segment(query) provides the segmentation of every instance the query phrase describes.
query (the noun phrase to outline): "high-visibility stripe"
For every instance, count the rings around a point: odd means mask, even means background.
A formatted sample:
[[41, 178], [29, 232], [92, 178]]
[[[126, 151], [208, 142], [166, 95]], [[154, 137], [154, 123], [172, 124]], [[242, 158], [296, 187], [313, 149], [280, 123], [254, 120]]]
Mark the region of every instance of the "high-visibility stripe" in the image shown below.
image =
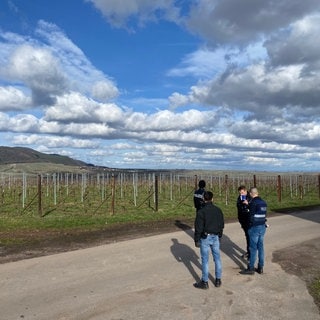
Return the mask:
[[265, 216], [265, 214], [255, 214], [254, 217], [257, 218], [264, 218]]

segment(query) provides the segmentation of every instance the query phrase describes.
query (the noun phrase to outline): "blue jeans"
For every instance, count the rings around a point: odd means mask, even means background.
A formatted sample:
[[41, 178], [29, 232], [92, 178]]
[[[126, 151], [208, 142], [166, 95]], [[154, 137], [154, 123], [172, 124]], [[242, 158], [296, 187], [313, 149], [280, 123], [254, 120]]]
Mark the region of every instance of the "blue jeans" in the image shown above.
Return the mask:
[[211, 249], [211, 251], [213, 256], [213, 260], [215, 265], [215, 278], [217, 279], [221, 279], [222, 273], [222, 265], [220, 255], [220, 241], [218, 235], [208, 235], [206, 239], [201, 239], [200, 242], [200, 250], [202, 265], [202, 281], [208, 282], [209, 272], [209, 253]]
[[254, 267], [257, 255], [257, 250], [258, 252], [258, 268], [263, 268], [264, 264], [264, 236], [266, 231], [266, 227], [263, 223], [263, 225], [254, 226], [249, 228], [248, 231], [249, 236], [250, 240], [250, 250], [249, 269], [254, 269]]

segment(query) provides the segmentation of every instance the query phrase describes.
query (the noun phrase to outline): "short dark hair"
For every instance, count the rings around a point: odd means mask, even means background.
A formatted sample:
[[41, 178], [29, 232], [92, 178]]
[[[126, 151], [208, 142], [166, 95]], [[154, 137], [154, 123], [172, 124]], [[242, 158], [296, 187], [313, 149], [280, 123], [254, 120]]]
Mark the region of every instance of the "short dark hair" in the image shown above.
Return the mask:
[[198, 184], [199, 188], [205, 188], [206, 184], [204, 180], [200, 180]]
[[241, 185], [238, 187], [238, 191], [245, 190], [247, 190], [245, 186], [246, 185]]
[[204, 194], [204, 200], [207, 201], [212, 201], [213, 199], [213, 193], [210, 191], [206, 191]]

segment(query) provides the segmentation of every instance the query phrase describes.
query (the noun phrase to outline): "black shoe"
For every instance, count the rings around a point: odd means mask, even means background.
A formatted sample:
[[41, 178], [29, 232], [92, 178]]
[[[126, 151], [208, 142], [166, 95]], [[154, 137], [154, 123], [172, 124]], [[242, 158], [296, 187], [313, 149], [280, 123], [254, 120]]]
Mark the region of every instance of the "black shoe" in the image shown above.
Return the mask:
[[263, 274], [263, 268], [261, 267], [257, 267], [259, 268], [255, 268], [255, 271], [260, 274]]
[[194, 287], [196, 288], [203, 289], [207, 289], [209, 288], [208, 284], [209, 283], [201, 280], [200, 282], [196, 283], [194, 283]]
[[239, 274], [250, 275], [254, 275], [255, 271], [256, 270], [248, 268], [239, 272], [241, 273]]
[[215, 279], [214, 285], [216, 286], [214, 287], [220, 287], [221, 285], [221, 279]]

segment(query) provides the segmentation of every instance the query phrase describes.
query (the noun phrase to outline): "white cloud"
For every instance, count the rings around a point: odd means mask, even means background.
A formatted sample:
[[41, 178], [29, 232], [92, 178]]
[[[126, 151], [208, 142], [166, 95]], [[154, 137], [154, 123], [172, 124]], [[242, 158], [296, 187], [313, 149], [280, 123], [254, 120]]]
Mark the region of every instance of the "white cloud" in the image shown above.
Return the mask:
[[91, 99], [76, 92], [72, 92], [63, 96], [58, 97], [55, 105], [47, 109], [45, 115], [44, 120], [49, 121], [57, 121], [66, 123], [71, 122], [88, 123], [92, 122], [101, 123], [108, 123], [113, 122], [122, 121], [123, 115], [123, 111], [117, 106], [115, 104], [107, 103], [106, 104], [97, 102]]
[[32, 134], [30, 135], [17, 135], [13, 138], [12, 142], [17, 145], [34, 145], [45, 146], [48, 150], [58, 148], [56, 149], [63, 148], [71, 148], [80, 149], [84, 148], [88, 149], [99, 148], [99, 142], [85, 139], [76, 139], [69, 137], [54, 136], [42, 135]]
[[92, 89], [92, 97], [100, 101], [109, 101], [109, 100], [117, 97], [119, 92], [117, 88], [115, 87], [114, 83], [107, 79], [103, 81], [99, 81], [93, 84]]
[[8, 87], [0, 87], [0, 110], [3, 111], [23, 110], [28, 108], [32, 105], [30, 97], [26, 96], [22, 91], [15, 87], [11, 86], [6, 86]]
[[40, 105], [51, 105], [54, 101], [54, 97], [64, 92], [67, 88], [66, 83], [66, 79], [62, 71], [58, 61], [51, 53], [49, 50], [40, 48], [35, 48], [28, 45], [23, 45], [16, 48], [13, 52], [8, 62], [6, 73], [7, 76], [14, 81], [17, 81], [25, 85], [31, 89], [32, 93], [33, 102], [35, 106]]
[[0, 59], [0, 79], [10, 80], [16, 82], [25, 87], [26, 91], [30, 91], [32, 95], [33, 107], [46, 106], [54, 105], [58, 97], [67, 93], [72, 90], [91, 96], [100, 101], [106, 101], [116, 98], [119, 93], [118, 89], [112, 80], [102, 72], [96, 69], [86, 57], [82, 51], [69, 39], [65, 35], [56, 25], [48, 23], [41, 20], [35, 33], [42, 38], [36, 40], [28, 37], [24, 37], [10, 33], [0, 33], [0, 38], [4, 39], [0, 44], [0, 51], [3, 55]]

